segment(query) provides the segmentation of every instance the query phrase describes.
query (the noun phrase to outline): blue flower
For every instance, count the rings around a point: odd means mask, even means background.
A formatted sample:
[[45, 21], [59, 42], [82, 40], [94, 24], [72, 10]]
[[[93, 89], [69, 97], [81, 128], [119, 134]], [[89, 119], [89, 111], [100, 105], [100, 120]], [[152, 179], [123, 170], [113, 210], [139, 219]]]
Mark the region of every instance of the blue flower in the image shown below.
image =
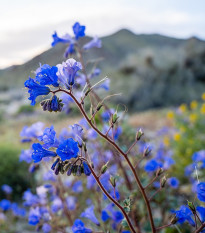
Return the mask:
[[95, 68], [92, 72], [92, 73], [87, 77], [92, 78], [96, 76], [100, 75], [101, 71], [99, 68]]
[[31, 208], [29, 212], [28, 221], [28, 222], [30, 225], [34, 225], [34, 226], [38, 224], [40, 221], [41, 216], [40, 212], [39, 207], [35, 207], [37, 208]]
[[76, 39], [77, 41], [80, 37], [84, 37], [85, 35], [85, 28], [87, 27], [80, 25], [77, 21], [73, 26], [73, 31]]
[[98, 88], [102, 88], [107, 91], [110, 89], [110, 80], [108, 79], [106, 79], [103, 83], [96, 87]]
[[87, 163], [83, 162], [84, 173], [86, 176], [90, 176], [91, 172], [91, 171]]
[[59, 69], [55, 66], [52, 67], [47, 64], [45, 64], [41, 66], [36, 70], [36, 81], [40, 82], [39, 83], [39, 84], [44, 85], [53, 85], [54, 87], [58, 87], [59, 85], [57, 81], [58, 81], [58, 76], [56, 74], [58, 70]]
[[179, 180], [175, 177], [172, 177], [168, 179], [168, 183], [171, 187], [175, 189], [178, 188], [179, 184]]
[[74, 138], [79, 144], [81, 147], [82, 145], [82, 139], [83, 133], [83, 129], [80, 125], [76, 124], [72, 125], [71, 124], [72, 134]]
[[91, 233], [92, 231], [92, 230], [85, 227], [83, 222], [79, 219], [76, 219], [73, 226], [72, 225], [72, 229], [73, 233]]
[[205, 207], [198, 206], [197, 208], [196, 206], [196, 209], [200, 216], [201, 221], [204, 222], [205, 220]]
[[90, 220], [97, 225], [101, 225], [100, 224], [98, 220], [95, 215], [94, 210], [94, 206], [93, 205], [90, 207], [86, 208], [84, 212], [81, 213], [80, 217], [88, 218]]
[[52, 228], [48, 223], [44, 223], [42, 227], [43, 233], [47, 233], [51, 232]]
[[104, 222], [108, 220], [109, 218], [110, 220], [110, 217], [106, 211], [104, 210], [102, 210], [101, 215], [102, 222], [103, 220]]
[[178, 220], [178, 223], [182, 224], [183, 223], [186, 221], [188, 221], [190, 225], [191, 224], [193, 226], [195, 226], [195, 224], [192, 218], [193, 216], [193, 214], [191, 210], [186, 206], [182, 205], [179, 210], [173, 211], [171, 212], [175, 213]]
[[63, 208], [63, 204], [60, 198], [55, 198], [52, 203], [51, 208], [52, 212], [55, 213], [59, 211], [59, 210]]
[[76, 61], [75, 59], [71, 58], [61, 64], [57, 65], [58, 69], [57, 75], [60, 83], [62, 83], [67, 89], [70, 86], [74, 85], [75, 81], [75, 77], [77, 72], [78, 71], [82, 69], [82, 67], [81, 63]]
[[70, 43], [72, 40], [71, 36], [67, 34], [66, 35], [62, 37], [58, 37], [57, 33], [55, 31], [53, 35], [52, 34], [53, 40], [53, 41], [51, 45], [54, 46], [59, 43]]
[[82, 181], [81, 180], [77, 180], [73, 185], [72, 190], [73, 192], [78, 193], [82, 192], [83, 190]]
[[59, 143], [56, 137], [56, 133], [53, 126], [49, 127], [51, 128], [46, 128], [43, 133], [44, 134], [40, 136], [39, 135], [38, 140], [44, 142], [44, 144], [42, 146], [43, 148], [48, 149], [51, 147], [57, 147]]
[[102, 47], [102, 43], [100, 39], [98, 37], [94, 37], [92, 40], [83, 46], [83, 49], [87, 50], [93, 48], [93, 47], [100, 48]]
[[31, 100], [31, 105], [35, 105], [36, 101], [35, 101], [38, 96], [43, 95], [48, 95], [50, 91], [51, 90], [47, 87], [43, 85], [41, 85], [34, 81], [33, 79], [29, 78], [29, 79], [25, 81], [24, 85], [29, 89], [28, 92], [30, 95], [31, 96], [27, 99]]
[[3, 211], [7, 211], [8, 210], [11, 208], [11, 202], [9, 200], [5, 199], [4, 199], [0, 201], [0, 207]]
[[12, 203], [11, 208], [14, 215], [15, 216], [21, 217], [25, 217], [26, 213], [26, 210], [24, 208], [20, 208], [17, 204], [18, 203]]
[[26, 150], [22, 150], [22, 151], [20, 155], [19, 160], [20, 162], [25, 161], [27, 163], [31, 163], [32, 161], [32, 160], [31, 156], [33, 151], [30, 149]]
[[76, 198], [72, 196], [68, 196], [67, 198], [66, 196], [66, 200], [67, 208], [70, 210], [74, 210], [76, 207]]
[[34, 143], [32, 146], [33, 150], [34, 150], [32, 154], [32, 158], [34, 161], [34, 163], [40, 162], [43, 159], [41, 158], [48, 157], [55, 157], [56, 155], [56, 153], [52, 151], [45, 150], [40, 143]]
[[147, 163], [146, 163], [144, 168], [146, 172], [152, 172], [156, 171], [160, 166], [161, 168], [161, 164], [154, 159], [150, 159], [152, 160], [147, 161]]
[[24, 204], [23, 202], [24, 206], [30, 206], [38, 204], [39, 201], [37, 195], [32, 194], [30, 190], [28, 190], [24, 192], [23, 196]]
[[24, 126], [20, 134], [21, 137], [25, 137], [29, 139], [36, 138], [41, 135], [42, 135], [43, 131], [44, 123], [41, 122], [37, 122], [33, 124], [29, 127], [28, 126]]
[[198, 184], [197, 187], [197, 196], [200, 201], [205, 202], [205, 182], [202, 182]]
[[112, 214], [112, 218], [115, 223], [118, 223], [122, 221], [124, 217], [122, 213], [119, 211], [113, 211]]
[[195, 152], [192, 157], [192, 160], [195, 162], [200, 162], [205, 161], [205, 150], [200, 150], [202, 151]]
[[78, 143], [71, 138], [67, 139], [63, 141], [62, 142], [59, 146], [57, 150], [56, 151], [59, 156], [60, 156], [62, 161], [64, 161], [68, 159], [75, 158], [77, 157], [79, 151], [78, 144]]
[[8, 186], [10, 185], [5, 184], [3, 185], [2, 185], [1, 189], [3, 189], [1, 190], [7, 194], [11, 194], [13, 190], [12, 187]]
[[74, 43], [70, 43], [70, 44], [66, 49], [64, 55], [65, 58], [68, 58], [69, 55], [75, 53], [75, 48]]

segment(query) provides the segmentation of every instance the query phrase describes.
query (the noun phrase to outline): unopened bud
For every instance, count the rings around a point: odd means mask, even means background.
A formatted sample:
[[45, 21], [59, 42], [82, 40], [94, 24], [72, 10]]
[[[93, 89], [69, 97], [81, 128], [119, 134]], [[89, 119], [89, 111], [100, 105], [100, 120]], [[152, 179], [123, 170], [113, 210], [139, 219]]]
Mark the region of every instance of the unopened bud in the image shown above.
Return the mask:
[[103, 106], [101, 103], [97, 108], [96, 110], [99, 111], [100, 111], [100, 110]]
[[171, 218], [170, 223], [172, 224], [176, 224], [178, 220], [177, 216], [175, 215]]
[[106, 164], [101, 167], [101, 174], [103, 174], [107, 171], [109, 160]]
[[136, 138], [138, 142], [144, 134], [144, 133], [141, 128], [137, 131]]
[[164, 171], [162, 168], [159, 168], [156, 172], [156, 176], [160, 176]]
[[151, 152], [151, 151], [150, 147], [147, 147], [144, 151], [144, 157], [147, 157]]
[[116, 177], [110, 176], [110, 180], [109, 180], [112, 186], [115, 187], [116, 187]]
[[118, 116], [116, 111], [112, 116], [112, 122], [114, 125], [117, 121], [119, 117]]
[[166, 176], [163, 176], [161, 180], [160, 181], [160, 187], [163, 188], [165, 187], [166, 181], [167, 181]]
[[196, 212], [196, 209], [193, 203], [194, 202], [191, 202], [187, 201], [188, 206], [192, 212]]
[[85, 93], [85, 97], [86, 96], [90, 93], [91, 89], [89, 87], [88, 89]]

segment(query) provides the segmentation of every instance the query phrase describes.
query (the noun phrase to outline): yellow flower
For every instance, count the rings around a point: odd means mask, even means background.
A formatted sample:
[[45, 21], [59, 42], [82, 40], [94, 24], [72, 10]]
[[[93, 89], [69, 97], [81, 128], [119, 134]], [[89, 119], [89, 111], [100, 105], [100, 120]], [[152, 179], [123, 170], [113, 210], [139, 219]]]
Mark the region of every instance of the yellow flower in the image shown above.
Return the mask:
[[183, 133], [184, 132], [186, 131], [186, 128], [183, 126], [181, 126], [179, 130]]
[[178, 133], [177, 132], [174, 136], [174, 140], [177, 141], [179, 141], [181, 139], [181, 135]]
[[198, 105], [197, 101], [193, 101], [190, 103], [190, 107], [192, 110], [196, 109], [197, 105]]
[[167, 114], [167, 118], [169, 119], [173, 119], [174, 117], [174, 112], [172, 111], [168, 111]]
[[165, 136], [163, 139], [163, 141], [166, 147], [167, 145], [167, 148], [170, 144], [170, 141], [168, 136]]
[[201, 114], [205, 114], [205, 104], [202, 104], [202, 106], [200, 110]]
[[203, 93], [201, 97], [203, 101], [204, 99], [205, 101], [205, 93]]
[[197, 114], [193, 113], [194, 114], [190, 114], [189, 119], [191, 123], [192, 123], [196, 122], [197, 118]]
[[183, 113], [186, 111], [187, 107], [185, 104], [183, 104], [179, 106], [179, 110]]

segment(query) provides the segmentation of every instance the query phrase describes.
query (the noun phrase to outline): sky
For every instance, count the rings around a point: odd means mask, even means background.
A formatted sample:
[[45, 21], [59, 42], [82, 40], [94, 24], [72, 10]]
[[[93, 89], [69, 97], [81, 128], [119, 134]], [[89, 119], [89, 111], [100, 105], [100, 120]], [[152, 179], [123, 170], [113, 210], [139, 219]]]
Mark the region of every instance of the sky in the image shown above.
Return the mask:
[[77, 21], [86, 26], [86, 34], [92, 36], [105, 36], [113, 33], [123, 28], [129, 29], [138, 34], [145, 33], [147, 34], [156, 33], [179, 38], [187, 38], [192, 36], [196, 36], [205, 40], [205, 0], [71, 0], [0, 0], [0, 69], [15, 64], [21, 64], [51, 47], [52, 38], [51, 35], [56, 30], [60, 36], [66, 33], [72, 33], [71, 29], [73, 24]]

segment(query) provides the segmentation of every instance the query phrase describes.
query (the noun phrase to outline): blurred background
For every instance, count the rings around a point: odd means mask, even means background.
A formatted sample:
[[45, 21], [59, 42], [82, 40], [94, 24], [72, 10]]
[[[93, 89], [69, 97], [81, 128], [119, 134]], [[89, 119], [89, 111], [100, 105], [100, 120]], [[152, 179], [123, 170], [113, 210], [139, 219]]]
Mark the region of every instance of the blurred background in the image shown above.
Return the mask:
[[[64, 60], [63, 53], [67, 45], [59, 44], [52, 49], [51, 45], [53, 32], [57, 31], [60, 36], [71, 32], [71, 26], [77, 21], [86, 26], [86, 42], [91, 37], [97, 35], [102, 39], [102, 49], [92, 49], [90, 57], [99, 57], [103, 59], [98, 66], [102, 72], [100, 78], [107, 76], [111, 79], [110, 93], [122, 93], [120, 97], [113, 99], [110, 104], [122, 103], [128, 107], [128, 123], [134, 128], [143, 127], [147, 136], [152, 138], [155, 131], [168, 126], [176, 126], [180, 121], [169, 120], [174, 118], [173, 110], [180, 106], [181, 113], [187, 113], [194, 125], [197, 118], [203, 119], [205, 112], [203, 108], [203, 100], [205, 96], [201, 99], [205, 90], [205, 0], [194, 1], [166, 0], [145, 1], [135, 0], [106, 0], [102, 1], [92, 0], [77, 0], [73, 1], [67, 0], [29, 0], [0, 0], [1, 5], [0, 12], [0, 123], [0, 157], [1, 161], [0, 172], [0, 185], [9, 184], [16, 190], [16, 198], [25, 189], [32, 186], [34, 180], [28, 176], [26, 164], [19, 164], [19, 157], [22, 147], [19, 134], [24, 125], [29, 125], [37, 121], [44, 121], [49, 127], [52, 123], [58, 129], [73, 122], [64, 114], [47, 114], [41, 110], [39, 105], [31, 106], [28, 100], [27, 92], [24, 88], [24, 82], [29, 76], [34, 77], [34, 71], [39, 67], [39, 63], [43, 64], [56, 65]], [[195, 134], [192, 132], [187, 140], [180, 144], [175, 145], [177, 155], [189, 155], [186, 161], [182, 161], [185, 165], [189, 164], [192, 153], [203, 148], [203, 142], [187, 152], [187, 147], [191, 140], [194, 145]], [[71, 113], [71, 117], [79, 118], [75, 108]], [[198, 112], [188, 112], [190, 102], [192, 111], [199, 105]], [[205, 125], [202, 120], [201, 126], [196, 126], [196, 134]], [[180, 142], [180, 133], [174, 135], [175, 142]], [[169, 146], [169, 139], [166, 135], [163, 140]], [[9, 174], [14, 170], [15, 176]]]

